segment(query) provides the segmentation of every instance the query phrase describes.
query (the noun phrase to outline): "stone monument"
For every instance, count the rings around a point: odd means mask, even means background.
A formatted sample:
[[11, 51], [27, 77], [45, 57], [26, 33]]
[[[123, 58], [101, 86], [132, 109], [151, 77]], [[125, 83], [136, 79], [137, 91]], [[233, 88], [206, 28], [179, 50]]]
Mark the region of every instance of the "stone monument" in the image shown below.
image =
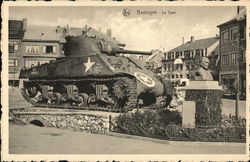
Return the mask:
[[[188, 111], [189, 108], [191, 112], [193, 109], [191, 105], [195, 106], [195, 123], [196, 127], [199, 126], [219, 126], [221, 122], [222, 118], [222, 112], [221, 107], [222, 105], [221, 98], [223, 94], [223, 89], [220, 85], [219, 87], [218, 81], [213, 81], [213, 77], [208, 69], [209, 62], [208, 58], [204, 57], [203, 56], [200, 60], [198, 69], [195, 73], [195, 77], [194, 80], [190, 80], [188, 86], [186, 86], [186, 92], [185, 101], [191, 101], [195, 103], [196, 104], [192, 104], [188, 102], [186, 106], [184, 101], [183, 108], [183, 112]], [[187, 114], [189, 113], [183, 113], [183, 115]], [[191, 121], [191, 118], [187, 120]], [[183, 116], [184, 120], [186, 117]]]

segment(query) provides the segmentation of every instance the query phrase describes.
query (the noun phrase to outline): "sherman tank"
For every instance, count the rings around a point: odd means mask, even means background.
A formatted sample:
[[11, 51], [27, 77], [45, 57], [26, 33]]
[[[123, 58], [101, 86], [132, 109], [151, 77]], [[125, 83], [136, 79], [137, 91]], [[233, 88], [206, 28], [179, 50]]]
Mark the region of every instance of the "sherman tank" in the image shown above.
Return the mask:
[[121, 54], [130, 54], [149, 55], [152, 53], [148, 52], [126, 50], [117, 45], [116, 43], [95, 37], [90, 37], [85, 34], [78, 36], [67, 36], [64, 48], [64, 56], [48, 63], [21, 70], [20, 77], [23, 81], [23, 86], [21, 90], [24, 98], [33, 105], [40, 107], [63, 108], [85, 109], [118, 112], [126, 112], [138, 106], [139, 103], [144, 106], [148, 106], [154, 104], [158, 96], [164, 96], [166, 93], [166, 88], [163, 81], [151, 71], [147, 70], [141, 62], [128, 57], [121, 56]]

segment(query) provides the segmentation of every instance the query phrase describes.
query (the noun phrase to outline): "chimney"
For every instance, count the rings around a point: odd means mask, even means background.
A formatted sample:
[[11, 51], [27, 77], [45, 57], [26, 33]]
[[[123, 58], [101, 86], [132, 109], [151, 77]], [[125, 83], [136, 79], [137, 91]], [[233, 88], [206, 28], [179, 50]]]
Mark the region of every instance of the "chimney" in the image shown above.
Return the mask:
[[61, 31], [61, 27], [60, 26], [56, 26], [56, 33], [59, 33]]
[[65, 30], [65, 36], [69, 36], [70, 32], [69, 29], [70, 31], [69, 26], [67, 23]]
[[183, 36], [182, 39], [182, 44], [184, 44], [184, 40], [185, 41]]
[[41, 38], [39, 39], [44, 40], [44, 33], [41, 33]]
[[107, 35], [110, 37], [112, 37], [112, 34], [111, 29], [107, 29]]
[[245, 9], [244, 8], [244, 6], [237, 6], [237, 14], [239, 14], [241, 10]]
[[27, 31], [27, 19], [25, 19], [27, 18], [23, 19], [23, 31]]
[[194, 36], [191, 36], [190, 42], [194, 42], [195, 40]]

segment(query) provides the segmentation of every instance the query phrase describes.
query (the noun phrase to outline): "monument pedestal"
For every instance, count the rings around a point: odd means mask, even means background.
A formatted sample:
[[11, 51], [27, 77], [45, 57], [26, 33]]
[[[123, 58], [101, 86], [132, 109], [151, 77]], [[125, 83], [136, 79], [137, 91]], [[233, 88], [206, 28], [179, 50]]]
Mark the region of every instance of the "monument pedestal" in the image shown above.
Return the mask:
[[[185, 101], [192, 101], [195, 103], [195, 123], [196, 127], [211, 126], [219, 126], [221, 122], [222, 118], [222, 108], [221, 110], [222, 103], [221, 99], [223, 94], [223, 87], [219, 86], [217, 81], [190, 81], [188, 86], [186, 88], [186, 92]], [[183, 111], [187, 111], [185, 110], [188, 109], [188, 106], [183, 105]], [[183, 117], [185, 120], [185, 116]], [[182, 114], [185, 115], [184, 113]]]

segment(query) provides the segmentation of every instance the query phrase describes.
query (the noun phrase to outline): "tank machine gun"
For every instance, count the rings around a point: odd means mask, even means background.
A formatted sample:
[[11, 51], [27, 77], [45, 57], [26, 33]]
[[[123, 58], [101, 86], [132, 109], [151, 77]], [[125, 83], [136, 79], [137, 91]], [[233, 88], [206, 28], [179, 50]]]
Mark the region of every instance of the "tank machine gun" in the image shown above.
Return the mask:
[[128, 58], [116, 55], [121, 53], [126, 54], [150, 55], [152, 53], [148, 52], [125, 50], [121, 48], [113, 42], [94, 37], [90, 37], [84, 34], [80, 36], [67, 36], [64, 51], [65, 56], [49, 63], [34, 67], [26, 70], [22, 70], [19, 77], [28, 80], [23, 83], [24, 86], [21, 90], [24, 98], [35, 106], [62, 108], [67, 108], [88, 109], [108, 111], [119, 112], [126, 112], [138, 106], [139, 99], [143, 101], [143, 105], [148, 106], [155, 103], [158, 96], [162, 96], [166, 94], [165, 82], [160, 78], [147, 69], [138, 62]]

